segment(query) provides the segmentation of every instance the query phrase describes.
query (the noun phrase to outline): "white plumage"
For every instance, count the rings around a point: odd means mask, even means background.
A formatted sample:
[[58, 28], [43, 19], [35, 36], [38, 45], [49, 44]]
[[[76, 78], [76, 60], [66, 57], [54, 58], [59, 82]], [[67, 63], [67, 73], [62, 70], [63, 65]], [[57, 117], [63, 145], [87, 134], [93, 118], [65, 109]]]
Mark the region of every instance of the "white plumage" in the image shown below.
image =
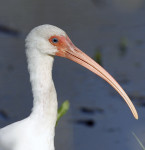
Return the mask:
[[100, 66], [92, 60], [86, 55], [74, 46], [64, 31], [54, 26], [50, 25], [43, 25], [33, 29], [29, 34], [26, 39], [26, 52], [28, 64], [28, 68], [30, 75], [30, 81], [32, 86], [33, 98], [34, 104], [33, 102], [33, 107], [32, 112], [29, 117], [21, 121], [12, 124], [5, 127], [0, 130], [0, 150], [54, 150], [54, 141], [55, 127], [57, 116], [57, 97], [55, 89], [52, 78], [52, 69], [54, 57], [53, 56], [55, 55], [68, 58], [84, 66], [95, 73], [101, 77], [114, 87], [120, 94], [128, 104], [135, 117], [138, 118], [137, 113], [132, 103], [126, 94], [123, 90], [111, 76]]

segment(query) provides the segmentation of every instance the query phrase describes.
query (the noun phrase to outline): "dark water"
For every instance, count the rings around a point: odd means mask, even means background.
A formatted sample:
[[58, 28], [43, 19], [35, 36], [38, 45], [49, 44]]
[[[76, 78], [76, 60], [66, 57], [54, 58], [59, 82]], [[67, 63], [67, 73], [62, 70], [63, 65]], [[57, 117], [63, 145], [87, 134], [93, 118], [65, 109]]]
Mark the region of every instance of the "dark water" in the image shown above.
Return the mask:
[[132, 134], [134, 131], [144, 145], [145, 129], [145, 121], [144, 117], [145, 111], [145, 53], [145, 21], [144, 17], [145, 11], [145, 2], [141, 0], [126, 1], [114, 0], [108, 2], [104, 0], [93, 0], [87, 1], [81, 0], [41, 1], [16, 0], [10, 1], [6, 0], [1, 2], [0, 9], [0, 61], [0, 123], [1, 127], [8, 124], [21, 119], [29, 115], [32, 105], [32, 97], [28, 74], [24, 48], [24, 39], [28, 32], [34, 27], [41, 24], [50, 24], [55, 25], [65, 30], [75, 44], [86, 53], [93, 58], [98, 50], [101, 52], [101, 58], [103, 67], [108, 70], [122, 86], [131, 98], [137, 109], [139, 114], [139, 121], [135, 120], [127, 106], [122, 99], [108, 84], [98, 77], [84, 68], [68, 60], [61, 58], [56, 58], [53, 72], [55, 85], [58, 95], [59, 104], [67, 99], [71, 102], [71, 107], [68, 113], [60, 122], [56, 130], [56, 149], [71, 150], [91, 150], [95, 149], [104, 150], [110, 150], [114, 149], [121, 150], [132, 150], [141, 149]]

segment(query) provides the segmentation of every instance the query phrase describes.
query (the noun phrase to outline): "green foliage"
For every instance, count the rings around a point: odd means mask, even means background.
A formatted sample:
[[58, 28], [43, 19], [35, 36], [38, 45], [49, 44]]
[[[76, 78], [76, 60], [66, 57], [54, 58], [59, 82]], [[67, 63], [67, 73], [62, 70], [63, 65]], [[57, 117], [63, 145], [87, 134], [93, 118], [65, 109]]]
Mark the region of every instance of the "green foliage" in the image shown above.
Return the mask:
[[125, 38], [121, 38], [120, 41], [119, 45], [120, 55], [123, 56], [126, 54], [128, 45], [128, 40]]
[[69, 101], [65, 100], [67, 101], [64, 101], [60, 108], [58, 110], [57, 120], [56, 124], [57, 126], [58, 122], [62, 116], [64, 116], [69, 109], [70, 105]]
[[101, 52], [99, 48], [97, 48], [97, 50], [95, 54], [94, 59], [98, 64], [102, 65], [102, 56]]
[[140, 146], [141, 146], [143, 150], [145, 150], [145, 148], [141, 141], [139, 139], [133, 131], [132, 133], [133, 135], [136, 139]]

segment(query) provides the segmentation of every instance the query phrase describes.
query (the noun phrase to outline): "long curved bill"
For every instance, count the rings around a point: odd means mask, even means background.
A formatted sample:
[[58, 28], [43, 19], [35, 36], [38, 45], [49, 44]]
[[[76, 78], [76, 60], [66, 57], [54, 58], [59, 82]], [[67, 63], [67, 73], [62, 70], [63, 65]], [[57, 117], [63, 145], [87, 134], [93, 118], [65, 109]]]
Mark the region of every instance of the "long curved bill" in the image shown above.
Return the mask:
[[129, 107], [132, 113], [136, 119], [138, 119], [138, 115], [136, 110], [133, 104], [130, 99], [122, 88], [112, 76], [103, 68], [97, 63], [84, 53], [76, 47], [73, 44], [68, 37], [64, 39], [62, 38], [63, 45], [62, 46], [58, 48], [58, 52], [55, 54], [58, 56], [65, 57], [83, 66], [96, 74], [109, 83], [122, 97], [125, 101]]

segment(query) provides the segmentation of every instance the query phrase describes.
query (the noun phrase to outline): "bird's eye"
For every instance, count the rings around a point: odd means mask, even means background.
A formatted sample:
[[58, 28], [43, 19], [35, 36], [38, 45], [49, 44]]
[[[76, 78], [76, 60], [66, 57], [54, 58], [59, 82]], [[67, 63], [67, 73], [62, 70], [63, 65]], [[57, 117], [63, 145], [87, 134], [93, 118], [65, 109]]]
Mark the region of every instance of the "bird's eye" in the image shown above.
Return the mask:
[[54, 43], [58, 43], [58, 39], [56, 38], [52, 38], [52, 42]]

